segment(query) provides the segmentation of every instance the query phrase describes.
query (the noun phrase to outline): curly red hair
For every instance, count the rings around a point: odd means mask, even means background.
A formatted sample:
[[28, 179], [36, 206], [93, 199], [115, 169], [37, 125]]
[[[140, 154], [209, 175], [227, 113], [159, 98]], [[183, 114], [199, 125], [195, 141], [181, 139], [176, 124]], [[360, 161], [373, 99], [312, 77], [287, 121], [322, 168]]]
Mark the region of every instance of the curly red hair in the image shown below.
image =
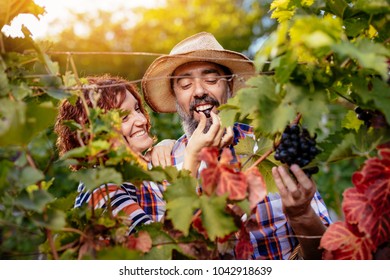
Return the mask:
[[[106, 111], [120, 108], [126, 97], [126, 91], [129, 91], [135, 98], [138, 102], [141, 111], [145, 116], [147, 120], [147, 130], [150, 131], [150, 118], [148, 113], [143, 105], [140, 95], [136, 87], [123, 78], [111, 76], [107, 74], [102, 76], [93, 76], [87, 77], [88, 85], [94, 85], [99, 92], [100, 96], [97, 101], [96, 106]], [[76, 131], [71, 130], [68, 126], [63, 123], [65, 121], [74, 121], [82, 125], [88, 122], [87, 113], [80, 97], [79, 96], [74, 106], [68, 100], [64, 100], [61, 104], [54, 129], [58, 136], [57, 141], [57, 147], [60, 156], [70, 150], [81, 146]], [[87, 103], [88, 107], [92, 108], [92, 102], [90, 94], [91, 87], [87, 87], [81, 91]]]

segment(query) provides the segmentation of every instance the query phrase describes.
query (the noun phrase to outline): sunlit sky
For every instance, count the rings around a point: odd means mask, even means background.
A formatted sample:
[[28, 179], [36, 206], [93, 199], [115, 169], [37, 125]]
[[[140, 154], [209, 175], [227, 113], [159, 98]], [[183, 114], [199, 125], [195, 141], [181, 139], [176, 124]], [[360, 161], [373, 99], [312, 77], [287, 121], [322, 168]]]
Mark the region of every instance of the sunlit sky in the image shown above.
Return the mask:
[[107, 11], [112, 10], [118, 10], [118, 6], [121, 8], [122, 14], [118, 14], [118, 17], [125, 16], [135, 7], [152, 7], [164, 2], [164, 0], [34, 0], [35, 3], [43, 7], [45, 7], [46, 13], [38, 19], [32, 15], [19, 15], [11, 22], [11, 26], [5, 26], [2, 30], [6, 35], [10, 35], [14, 37], [18, 36], [22, 36], [21, 27], [22, 24], [26, 26], [31, 31], [34, 38], [41, 38], [59, 33], [59, 26], [50, 24], [55, 20], [66, 22], [71, 17], [72, 13], [81, 12], [96, 12], [98, 9]]

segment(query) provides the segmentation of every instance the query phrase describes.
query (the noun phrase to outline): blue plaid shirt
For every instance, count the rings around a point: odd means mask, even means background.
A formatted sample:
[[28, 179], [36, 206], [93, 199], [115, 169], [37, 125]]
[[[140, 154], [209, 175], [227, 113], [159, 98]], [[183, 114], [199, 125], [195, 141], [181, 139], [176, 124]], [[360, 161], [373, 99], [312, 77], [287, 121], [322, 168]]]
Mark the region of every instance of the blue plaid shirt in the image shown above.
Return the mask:
[[[251, 218], [255, 218], [258, 223], [258, 228], [250, 232], [250, 237], [254, 250], [252, 257], [254, 259], [287, 259], [298, 244], [298, 240], [293, 237], [294, 233], [285, 216], [282, 209], [282, 202], [279, 193], [268, 193], [265, 199], [257, 205], [256, 211]], [[183, 135], [175, 144], [172, 151], [172, 164], [179, 169], [183, 167], [185, 149], [188, 142], [186, 135]], [[331, 222], [328, 212], [323, 200], [317, 191], [311, 203], [314, 210], [325, 225], [329, 225]], [[234, 134], [234, 138], [233, 145], [230, 147], [235, 157], [234, 147], [240, 140], [246, 137], [254, 138], [253, 128], [245, 124], [236, 123], [233, 128]], [[200, 169], [206, 167], [202, 163]]]

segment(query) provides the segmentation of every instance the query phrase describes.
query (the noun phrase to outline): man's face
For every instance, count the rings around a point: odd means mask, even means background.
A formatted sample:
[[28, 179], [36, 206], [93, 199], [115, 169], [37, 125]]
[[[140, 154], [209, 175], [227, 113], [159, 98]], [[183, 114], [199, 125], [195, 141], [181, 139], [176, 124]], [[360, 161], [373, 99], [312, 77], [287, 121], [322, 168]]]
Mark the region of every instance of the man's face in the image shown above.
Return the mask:
[[[217, 107], [225, 103], [230, 96], [229, 81], [228, 83], [229, 78], [222, 68], [218, 65], [210, 62], [192, 62], [179, 66], [174, 72], [173, 88], [176, 98], [176, 105], [178, 113], [182, 119], [185, 132], [189, 137], [196, 128], [199, 122], [200, 114], [204, 113], [207, 117], [210, 111], [218, 112]], [[211, 118], [209, 124], [211, 126]]]

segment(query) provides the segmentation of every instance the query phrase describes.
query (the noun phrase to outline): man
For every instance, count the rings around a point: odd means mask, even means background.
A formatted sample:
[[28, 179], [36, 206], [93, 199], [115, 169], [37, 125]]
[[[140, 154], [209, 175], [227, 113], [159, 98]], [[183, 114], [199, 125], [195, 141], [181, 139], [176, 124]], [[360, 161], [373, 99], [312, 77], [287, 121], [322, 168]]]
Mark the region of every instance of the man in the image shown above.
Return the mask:
[[[205, 134], [208, 138], [206, 142], [202, 142], [202, 146], [215, 146], [222, 147], [229, 146], [234, 152], [234, 146], [241, 139], [245, 137], [253, 137], [252, 127], [242, 124], [235, 124], [233, 130], [229, 130], [224, 134], [221, 130], [217, 110], [218, 106], [225, 103], [235, 92], [245, 84], [245, 80], [255, 74], [254, 64], [245, 56], [239, 53], [224, 49], [210, 33], [202, 32], [186, 39], [177, 44], [168, 55], [157, 58], [150, 66], [143, 77], [142, 86], [145, 100], [154, 111], [163, 113], [176, 112], [180, 115], [185, 133], [175, 144], [172, 151], [173, 164], [179, 168], [186, 168], [183, 158], [188, 157], [187, 143], [193, 139], [194, 134]], [[291, 178], [286, 169], [282, 166], [274, 167], [272, 171], [279, 193], [270, 193], [257, 207], [255, 216], [259, 224], [257, 229], [250, 232], [251, 241], [254, 248], [253, 258], [280, 259], [288, 259], [296, 247], [300, 245], [300, 256], [305, 259], [321, 259], [321, 252], [319, 248], [320, 239], [330, 221], [327, 210], [314, 184], [296, 164], [289, 168], [296, 178], [297, 182]], [[197, 151], [192, 150], [190, 156], [195, 157], [200, 148]]]

